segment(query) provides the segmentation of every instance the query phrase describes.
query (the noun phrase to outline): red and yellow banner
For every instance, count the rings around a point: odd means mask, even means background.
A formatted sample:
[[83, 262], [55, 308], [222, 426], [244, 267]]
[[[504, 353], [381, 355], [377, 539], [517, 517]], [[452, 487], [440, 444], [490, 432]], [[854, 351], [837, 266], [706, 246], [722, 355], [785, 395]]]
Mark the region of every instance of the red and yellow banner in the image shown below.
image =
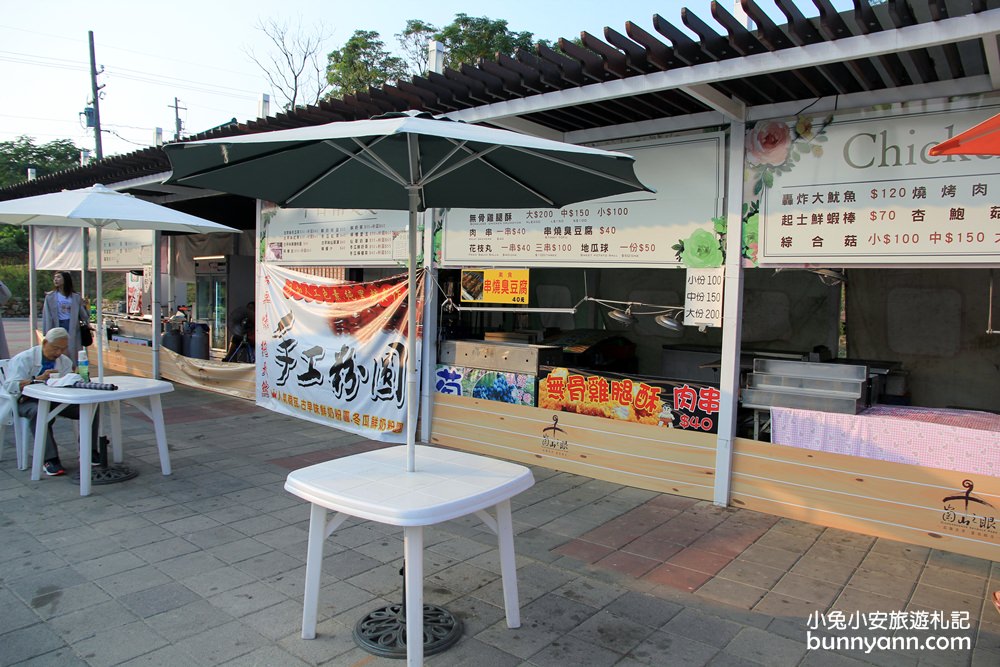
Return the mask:
[[[407, 330], [408, 287], [405, 274], [369, 283], [351, 283], [303, 274], [286, 267], [261, 262], [263, 294], [260, 301], [262, 311], [257, 326], [257, 403], [266, 408], [384, 441], [403, 442], [405, 438], [405, 371], [407, 354], [411, 348]], [[421, 290], [418, 299], [418, 338], [420, 333]]]
[[554, 368], [538, 384], [538, 407], [548, 409], [671, 428], [717, 432], [717, 419], [722, 395], [717, 387], [693, 383], [668, 381], [647, 382], [640, 379], [621, 376], [612, 378], [596, 375], [585, 375], [568, 368]]

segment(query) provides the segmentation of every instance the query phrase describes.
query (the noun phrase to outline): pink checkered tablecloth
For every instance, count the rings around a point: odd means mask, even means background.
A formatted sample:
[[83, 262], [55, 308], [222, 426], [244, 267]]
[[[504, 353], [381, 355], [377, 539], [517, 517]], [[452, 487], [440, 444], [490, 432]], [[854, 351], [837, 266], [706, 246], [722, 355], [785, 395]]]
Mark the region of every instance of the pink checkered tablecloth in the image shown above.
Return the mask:
[[772, 441], [777, 444], [866, 458], [996, 477], [1000, 475], [1000, 415], [976, 411], [900, 406], [876, 405], [857, 415], [832, 413], [771, 407]]

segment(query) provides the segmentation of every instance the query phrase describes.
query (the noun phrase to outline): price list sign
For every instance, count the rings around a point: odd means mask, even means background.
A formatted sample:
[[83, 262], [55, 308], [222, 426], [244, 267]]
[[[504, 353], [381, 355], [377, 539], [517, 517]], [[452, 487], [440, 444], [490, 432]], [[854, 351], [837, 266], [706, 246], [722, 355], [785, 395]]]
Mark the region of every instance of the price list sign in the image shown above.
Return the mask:
[[762, 197], [761, 264], [811, 263], [838, 266], [892, 264], [938, 264], [995, 261], [1000, 252], [1000, 158], [930, 157], [927, 149], [990, 115], [989, 111], [970, 112], [910, 114], [829, 124], [823, 131], [828, 138], [820, 155], [807, 154], [789, 171], [780, 175]]
[[705, 269], [686, 269], [685, 302], [683, 323], [687, 326], [699, 326], [722, 327], [722, 320], [724, 267]]
[[[723, 196], [723, 142], [721, 134], [712, 133], [682, 140], [665, 140], [601, 147], [628, 153], [636, 157], [636, 171], [641, 181], [655, 189], [656, 193], [635, 193], [586, 202], [557, 209], [452, 209], [447, 212], [442, 245], [442, 261], [445, 266], [549, 266], [660, 267], [681, 265], [673, 245], [686, 238], [696, 229], [711, 225], [712, 218], [721, 215]], [[676, 164], [685, 164], [684, 170], [676, 169]]]
[[407, 259], [407, 213], [399, 211], [381, 211], [346, 209], [285, 209], [264, 205], [261, 214], [261, 257], [265, 261], [281, 265], [327, 264], [344, 265], [395, 265]]
[[[139, 269], [152, 262], [152, 250], [153, 232], [145, 230], [123, 230], [103, 229], [102, 234], [102, 268], [107, 269]], [[96, 241], [96, 235], [94, 230], [89, 230], [91, 248]]]

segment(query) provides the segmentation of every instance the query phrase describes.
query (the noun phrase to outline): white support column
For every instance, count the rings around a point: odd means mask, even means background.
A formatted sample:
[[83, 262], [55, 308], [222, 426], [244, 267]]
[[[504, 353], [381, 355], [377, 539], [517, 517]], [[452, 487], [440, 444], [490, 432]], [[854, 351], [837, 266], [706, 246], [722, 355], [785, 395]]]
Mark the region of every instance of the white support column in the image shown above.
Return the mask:
[[152, 267], [151, 265], [152, 281], [150, 304], [151, 312], [152, 371], [152, 379], [160, 379], [160, 362], [159, 355], [160, 351], [162, 318], [160, 294], [161, 282], [161, 257], [160, 252], [161, 232], [154, 231], [153, 236]]
[[29, 248], [29, 320], [30, 324], [29, 329], [29, 339], [28, 343], [29, 347], [35, 346], [38, 341], [36, 336], [37, 318], [38, 314], [36, 305], [37, 283], [35, 239], [34, 226], [28, 226]]
[[165, 271], [167, 277], [166, 296], [167, 304], [166, 313], [169, 318], [176, 312], [177, 303], [176, 302], [174, 270], [174, 259], [173, 255], [174, 249], [173, 237], [171, 236], [166, 238], [167, 250], [167, 257]]
[[442, 74], [444, 69], [445, 49], [444, 44], [432, 39], [428, 43], [428, 60], [427, 67], [428, 71]]
[[720, 373], [720, 401], [713, 501], [716, 506], [728, 506], [731, 486], [732, 448], [735, 433], [739, 394], [743, 278], [742, 271], [742, 204], [745, 131], [745, 122], [733, 120], [730, 124], [728, 159], [726, 207], [727, 226], [723, 319], [722, 358]]
[[421, 430], [420, 440], [425, 443], [430, 443], [433, 408], [433, 401], [435, 392], [434, 381], [436, 366], [437, 317], [439, 298], [439, 292], [437, 288], [437, 269], [433, 263], [434, 241], [434, 233], [437, 222], [442, 213], [441, 208], [424, 212], [424, 242], [423, 246], [424, 264], [424, 301], [421, 367], [421, 391], [422, 395], [420, 416]]
[[[82, 299], [86, 300], [86, 289], [88, 261], [88, 251], [87, 247], [88, 233], [88, 229], [85, 227], [80, 229], [81, 241], [81, 278], [79, 288], [79, 292]], [[89, 322], [89, 311], [86, 316]]]

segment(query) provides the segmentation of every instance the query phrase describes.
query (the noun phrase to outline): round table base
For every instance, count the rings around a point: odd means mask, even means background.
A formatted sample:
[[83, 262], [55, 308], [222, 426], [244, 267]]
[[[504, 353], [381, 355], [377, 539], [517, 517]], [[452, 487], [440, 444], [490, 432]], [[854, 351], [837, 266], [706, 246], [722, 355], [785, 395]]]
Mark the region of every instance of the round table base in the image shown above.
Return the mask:
[[[354, 629], [353, 636], [357, 645], [365, 651], [378, 656], [394, 659], [403, 659], [407, 657], [406, 636], [406, 623], [403, 604], [394, 604], [373, 611], [358, 621]], [[461, 636], [463, 631], [462, 622], [445, 609], [435, 605], [423, 604], [424, 655], [428, 656], [443, 652], [455, 644]]]
[[[91, 467], [91, 485], [103, 485], [121, 482], [134, 478], [140, 474], [135, 470], [125, 465], [114, 465], [105, 467]], [[79, 473], [74, 473], [73, 479], [79, 481]]]

